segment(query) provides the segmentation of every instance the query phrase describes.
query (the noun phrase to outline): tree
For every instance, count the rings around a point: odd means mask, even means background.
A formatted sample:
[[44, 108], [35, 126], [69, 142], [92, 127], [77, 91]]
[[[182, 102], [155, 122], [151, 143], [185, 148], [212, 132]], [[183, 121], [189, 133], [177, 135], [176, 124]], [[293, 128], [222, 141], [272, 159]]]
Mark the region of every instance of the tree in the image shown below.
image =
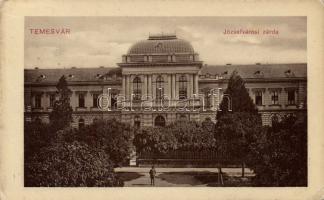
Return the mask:
[[76, 132], [75, 136], [75, 140], [84, 142], [90, 146], [96, 148], [103, 149], [109, 157], [109, 159], [113, 162], [115, 166], [119, 166], [123, 164], [128, 160], [131, 153], [134, 148], [132, 143], [134, 136], [133, 131], [129, 125], [120, 122], [115, 119], [111, 119], [106, 121], [102, 120], [98, 120], [92, 124], [83, 128]]
[[250, 152], [249, 148], [249, 144], [250, 138], [252, 138], [259, 134], [262, 129], [261, 122], [261, 118], [257, 115], [252, 114], [245, 112], [236, 112], [228, 113], [222, 116], [218, 121], [216, 125], [216, 134], [215, 134], [217, 150], [224, 156], [221, 163], [226, 163], [233, 164], [242, 163], [242, 177], [244, 177], [244, 170], [246, 157]]
[[50, 144], [52, 140], [53, 136], [52, 132], [49, 125], [45, 123], [35, 121], [33, 122], [25, 122], [24, 125], [24, 159], [26, 160], [34, 154], [39, 152], [41, 148], [42, 148]]
[[[244, 170], [245, 164], [244, 159], [248, 152], [248, 147], [247, 137], [251, 137], [251, 135], [256, 134], [260, 129], [262, 124], [260, 114], [259, 116], [258, 111], [247, 91], [243, 80], [235, 70], [231, 76], [229, 80], [227, 89], [224, 93], [224, 97], [220, 105], [220, 109], [217, 113], [217, 119], [215, 137], [216, 137], [217, 147], [218, 151], [219, 151], [228, 158], [238, 161], [241, 160], [242, 166], [242, 177], [244, 177]], [[221, 174], [221, 166], [219, 169]]]
[[148, 128], [143, 128], [137, 131], [133, 142], [136, 148], [136, 152], [140, 153], [139, 154], [143, 153], [147, 154], [148, 153], [154, 157], [155, 158], [157, 158], [160, 154], [164, 154], [171, 150], [172, 150], [176, 149], [178, 144], [176, 139], [172, 131], [168, 131], [166, 127], [146, 127]]
[[62, 141], [58, 142], [54, 142], [42, 148], [39, 152], [34, 154], [29, 159], [25, 161], [25, 187], [79, 187], [77, 186], [85, 187], [100, 187], [123, 186], [123, 182], [119, 180], [115, 173], [114, 174], [113, 164], [110, 160], [108, 155], [101, 149], [91, 147], [84, 143], [75, 141], [70, 143]]
[[[229, 80], [227, 88], [224, 93], [224, 97], [221, 102], [219, 108], [220, 108], [218, 112], [217, 113], [217, 119], [218, 119], [223, 115], [230, 112], [245, 112], [253, 114], [257, 114], [259, 112], [258, 111], [255, 105], [249, 95], [245, 87], [245, 84], [243, 79], [239, 76], [237, 71], [233, 71], [233, 72]], [[230, 109], [231, 107], [231, 111], [229, 111]]]
[[51, 126], [56, 130], [60, 130], [65, 128], [69, 126], [72, 120], [72, 108], [70, 105], [70, 100], [71, 90], [68, 88], [66, 79], [64, 75], [59, 79], [58, 85], [57, 83], [56, 87], [57, 89], [57, 93], [59, 96], [59, 100], [55, 101], [52, 112], [51, 112], [49, 117], [50, 119]]
[[249, 162], [250, 168], [254, 171], [256, 175], [253, 180], [253, 184], [260, 186], [307, 186], [307, 116], [299, 117], [287, 116], [282, 119], [282, 121], [275, 123], [270, 127], [264, 128], [264, 130], [254, 138], [250, 138], [250, 151]]
[[205, 121], [201, 124], [195, 121], [190, 121], [184, 122], [178, 121], [178, 122], [170, 124], [168, 127], [173, 134], [177, 140], [178, 145], [178, 149], [185, 150], [204, 150], [212, 148], [214, 146], [215, 140], [213, 131], [213, 122], [211, 122]]
[[151, 127], [140, 129], [135, 135], [134, 144], [138, 153], [150, 154], [152, 156], [157, 158], [160, 154], [165, 155], [171, 152], [176, 151], [197, 151], [210, 150], [215, 147], [214, 129], [214, 123], [210, 121], [206, 121], [201, 124], [194, 121], [189, 121], [183, 122], [179, 121], [169, 125], [165, 127]]
[[68, 128], [54, 132], [45, 124], [35, 122], [31, 123], [25, 124], [25, 186], [58, 186], [62, 187], [69, 186], [122, 186], [122, 182], [118, 180], [113, 170], [116, 165], [125, 161], [130, 154], [131, 142], [132, 140], [131, 129], [127, 126], [115, 120], [110, 120], [106, 122], [99, 121], [91, 125], [79, 130]]

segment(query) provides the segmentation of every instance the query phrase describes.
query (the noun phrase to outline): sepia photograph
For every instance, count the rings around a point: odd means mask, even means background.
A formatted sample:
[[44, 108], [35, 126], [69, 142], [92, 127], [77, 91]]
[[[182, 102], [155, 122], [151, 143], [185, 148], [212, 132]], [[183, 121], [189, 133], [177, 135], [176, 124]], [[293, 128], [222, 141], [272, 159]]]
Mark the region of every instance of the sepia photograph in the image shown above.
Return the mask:
[[24, 27], [24, 187], [308, 187], [307, 77], [307, 17], [214, 17], [71, 17], [61, 17], [25, 16]]

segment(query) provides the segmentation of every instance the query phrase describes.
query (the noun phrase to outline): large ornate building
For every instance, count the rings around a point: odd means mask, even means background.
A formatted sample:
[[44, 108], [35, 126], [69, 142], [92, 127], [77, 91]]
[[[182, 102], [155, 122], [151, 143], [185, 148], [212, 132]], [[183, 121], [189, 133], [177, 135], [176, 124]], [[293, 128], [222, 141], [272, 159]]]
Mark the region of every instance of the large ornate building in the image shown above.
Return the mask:
[[49, 116], [56, 98], [56, 85], [59, 79], [63, 74], [67, 79], [69, 88], [72, 90], [71, 103], [73, 110], [73, 127], [78, 127], [90, 124], [97, 119], [104, 119], [115, 118], [135, 126], [163, 126], [177, 120], [191, 120], [202, 121], [208, 119], [215, 120], [216, 111], [226, 88], [229, 77], [235, 69], [245, 81], [245, 85], [251, 97], [261, 113], [263, 124], [271, 126], [272, 119], [278, 119], [287, 114], [294, 114], [305, 113], [306, 109], [307, 67], [306, 63], [294, 64], [273, 64], [233, 65], [229, 64], [220, 66], [204, 65], [190, 43], [173, 35], [156, 35], [134, 44], [122, 58], [122, 62], [118, 64], [117, 68], [100, 67], [96, 68], [82, 68], [74, 67], [62, 69], [42, 69], [38, 68], [25, 70], [25, 121], [38, 120], [49, 121]]

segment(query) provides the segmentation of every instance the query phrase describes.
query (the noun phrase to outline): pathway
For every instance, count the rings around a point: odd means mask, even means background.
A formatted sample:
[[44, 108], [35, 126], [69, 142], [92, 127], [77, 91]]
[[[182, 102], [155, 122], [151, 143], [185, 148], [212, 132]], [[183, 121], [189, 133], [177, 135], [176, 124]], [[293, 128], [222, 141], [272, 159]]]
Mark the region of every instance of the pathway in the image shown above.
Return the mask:
[[[217, 176], [218, 168], [156, 168], [157, 172], [155, 182], [155, 186], [164, 187], [170, 187], [177, 186], [175, 187], [207, 186], [211, 186], [217, 184]], [[124, 183], [126, 187], [151, 187], [150, 182], [149, 172], [150, 168], [128, 167], [123, 167], [121, 168], [116, 168], [115, 171], [124, 179]], [[222, 168], [222, 171], [231, 177], [237, 177], [241, 176], [241, 168]], [[254, 175], [249, 169], [245, 169], [245, 173], [248, 178]]]

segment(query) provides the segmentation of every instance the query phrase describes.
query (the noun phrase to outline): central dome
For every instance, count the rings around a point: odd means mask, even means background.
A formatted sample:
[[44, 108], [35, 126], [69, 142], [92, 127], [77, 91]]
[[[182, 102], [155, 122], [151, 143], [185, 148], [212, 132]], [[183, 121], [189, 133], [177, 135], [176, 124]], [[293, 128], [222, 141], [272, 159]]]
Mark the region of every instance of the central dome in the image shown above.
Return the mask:
[[166, 35], [160, 34], [162, 35], [154, 35], [150, 36], [147, 40], [140, 41], [136, 43], [129, 49], [128, 54], [150, 54], [169, 53], [167, 54], [174, 53], [187, 53], [194, 54], [194, 50], [191, 44], [187, 41], [180, 39], [177, 38], [176, 35]]

